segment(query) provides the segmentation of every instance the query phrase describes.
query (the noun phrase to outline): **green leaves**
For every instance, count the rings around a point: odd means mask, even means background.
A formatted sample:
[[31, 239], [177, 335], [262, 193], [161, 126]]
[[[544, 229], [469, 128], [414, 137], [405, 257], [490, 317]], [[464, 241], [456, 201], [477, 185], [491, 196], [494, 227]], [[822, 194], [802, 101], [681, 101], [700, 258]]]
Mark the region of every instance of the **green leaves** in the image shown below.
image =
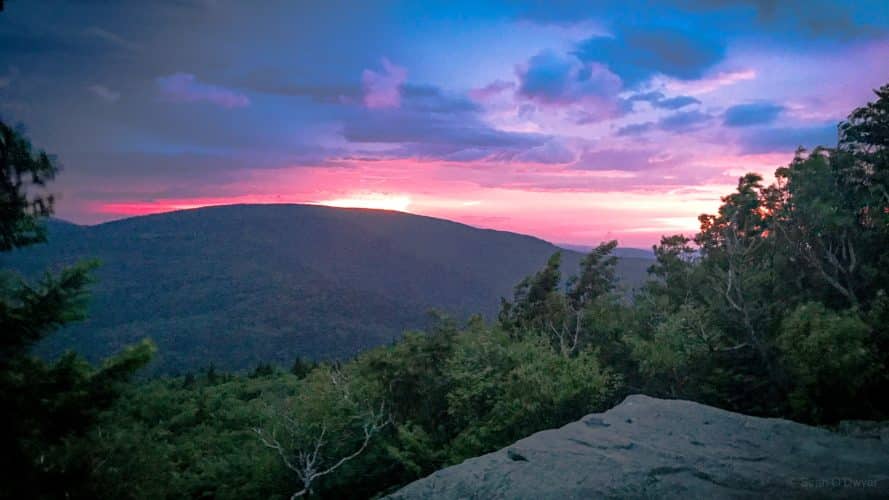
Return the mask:
[[721, 332], [711, 323], [707, 310], [699, 306], [686, 304], [660, 322], [649, 336], [637, 336], [630, 339], [634, 357], [638, 360], [640, 372], [647, 377], [656, 378], [667, 377], [678, 396], [678, 389], [689, 381], [691, 366], [697, 361], [706, 356], [716, 348], [715, 344], [721, 340]]
[[454, 386], [448, 394], [449, 417], [457, 422], [462, 430], [455, 437], [452, 445], [451, 458], [455, 462], [504, 446], [535, 431], [562, 425], [602, 407], [612, 394], [615, 378], [599, 366], [595, 353], [586, 351], [574, 357], [566, 357], [552, 348], [545, 336], [530, 336], [518, 342], [495, 330], [484, 336], [464, 338], [450, 363]]
[[579, 275], [569, 281], [567, 295], [574, 309], [581, 309], [599, 297], [610, 293], [614, 290], [616, 281], [615, 267], [618, 260], [612, 253], [617, 246], [617, 240], [612, 240], [600, 244], [581, 259]]
[[502, 327], [517, 334], [528, 329], [538, 329], [545, 328], [548, 323], [557, 322], [563, 314], [564, 301], [558, 291], [561, 280], [561, 253], [557, 252], [552, 255], [543, 269], [535, 274], [527, 277], [515, 287], [513, 303], [502, 299], [499, 320]]
[[294, 481], [275, 453], [262, 445], [250, 429], [264, 422], [270, 401], [284, 401], [297, 392], [299, 383], [295, 377], [283, 371], [277, 371], [273, 376], [255, 378], [217, 374], [212, 382], [205, 374], [192, 377], [190, 384], [185, 385], [182, 378], [145, 381], [126, 391], [110, 410], [105, 412], [87, 437], [83, 458], [95, 457], [97, 464], [89, 478], [89, 498], [154, 498], [177, 497], [197, 498], [210, 497], [224, 499], [289, 497]]
[[74, 266], [66, 268], [57, 276], [46, 272], [40, 282], [33, 286], [22, 280], [14, 278], [7, 274], [0, 287], [0, 329], [3, 333], [0, 339], [0, 360], [5, 360], [24, 355], [27, 349], [57, 328], [68, 323], [85, 318], [86, 303], [88, 296], [87, 287], [91, 282], [90, 272], [98, 265], [94, 262], [84, 262]]
[[787, 315], [782, 321], [776, 343], [784, 366], [792, 377], [791, 404], [796, 417], [817, 422], [834, 421], [841, 417], [850, 418], [857, 415], [845, 415], [846, 408], [853, 399], [861, 396], [861, 391], [881, 369], [872, 351], [871, 328], [854, 310], [838, 312], [830, 310], [820, 303], [807, 303], [801, 305]]

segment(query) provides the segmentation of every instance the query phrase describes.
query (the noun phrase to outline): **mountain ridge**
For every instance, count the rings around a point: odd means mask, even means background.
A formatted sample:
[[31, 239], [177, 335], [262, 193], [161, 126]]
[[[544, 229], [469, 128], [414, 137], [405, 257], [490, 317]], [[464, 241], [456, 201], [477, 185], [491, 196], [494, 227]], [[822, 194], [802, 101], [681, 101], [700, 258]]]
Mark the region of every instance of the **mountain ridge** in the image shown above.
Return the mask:
[[[327, 209], [360, 213], [378, 213], [401, 214], [418, 218], [440, 221], [481, 231], [486, 231], [511, 235], [527, 238], [549, 244], [557, 248], [582, 253], [587, 252], [595, 246], [553, 242], [533, 235], [512, 231], [477, 226], [449, 219], [404, 211], [385, 209], [354, 207], [341, 207], [329, 205], [306, 203], [234, 203], [221, 205], [210, 205], [124, 217], [91, 224], [83, 224], [60, 217], [54, 216], [47, 219], [48, 226], [71, 227], [82, 229], [115, 224], [131, 220], [165, 216], [170, 214], [221, 208], [278, 207], [299, 207]], [[614, 252], [623, 256], [631, 256], [628, 254], [650, 255], [653, 259], [653, 253], [646, 249], [633, 247], [617, 247]]]
[[[509, 297], [516, 282], [541, 268], [552, 253], [562, 251], [566, 276], [576, 271], [581, 255], [532, 236], [490, 229], [481, 229], [447, 220], [392, 211], [291, 204], [213, 206], [134, 217], [86, 226], [50, 221], [48, 243], [13, 253], [4, 261], [31, 278], [47, 266], [57, 267], [90, 257], [101, 260], [88, 321], [64, 330], [39, 349], [50, 357], [72, 347], [94, 361], [146, 336], [156, 339], [161, 349], [154, 369], [168, 373], [213, 363], [224, 369], [243, 369], [261, 362], [290, 363], [297, 355], [321, 359], [349, 357], [369, 347], [389, 342], [407, 330], [427, 327], [429, 309], [440, 309], [460, 319], [478, 312], [491, 320], [496, 314], [501, 296]], [[622, 258], [618, 267], [628, 286], [637, 285], [650, 260]]]

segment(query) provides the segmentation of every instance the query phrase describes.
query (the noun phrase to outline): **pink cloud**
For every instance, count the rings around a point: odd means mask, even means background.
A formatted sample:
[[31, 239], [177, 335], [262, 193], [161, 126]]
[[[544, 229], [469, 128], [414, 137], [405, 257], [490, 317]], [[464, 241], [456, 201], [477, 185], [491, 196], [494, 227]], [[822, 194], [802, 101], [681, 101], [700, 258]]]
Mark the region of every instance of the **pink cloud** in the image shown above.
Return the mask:
[[251, 102], [246, 95], [218, 86], [201, 82], [193, 74], [183, 73], [177, 73], [156, 79], [163, 97], [167, 100], [175, 102], [193, 102], [206, 101], [225, 108], [247, 107]]
[[743, 70], [722, 71], [697, 80], [687, 81], [672, 79], [665, 79], [664, 84], [665, 88], [672, 92], [681, 94], [702, 95], [737, 83], [757, 79], [757, 71], [750, 69], [741, 69]]
[[362, 81], [364, 92], [363, 101], [366, 107], [373, 109], [386, 108], [395, 108], [400, 106], [401, 96], [400, 86], [405, 82], [407, 75], [407, 70], [392, 63], [388, 59], [382, 58], [383, 72], [377, 72], [366, 68], [362, 74]]

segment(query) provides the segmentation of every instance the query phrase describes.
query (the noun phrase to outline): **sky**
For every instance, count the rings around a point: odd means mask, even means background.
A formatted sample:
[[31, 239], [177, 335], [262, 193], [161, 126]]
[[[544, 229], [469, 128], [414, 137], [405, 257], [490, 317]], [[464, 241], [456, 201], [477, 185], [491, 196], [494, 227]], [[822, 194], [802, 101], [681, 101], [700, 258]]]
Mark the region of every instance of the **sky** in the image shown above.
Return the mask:
[[555, 242], [588, 245], [617, 238], [623, 246], [648, 247], [665, 234], [695, 233], [699, 213], [712, 213], [746, 171], [770, 174], [791, 160], [797, 146], [835, 145], [837, 122], [872, 98], [872, 90], [889, 82], [889, 4], [886, 0], [828, 1], [727, 0], [615, 1], [289, 1], [197, 0], [113, 1], [93, 0], [8, 0], [0, 18], [0, 119], [22, 125], [35, 146], [56, 154], [64, 170], [55, 183], [58, 217], [86, 224], [163, 211], [231, 203], [303, 203], [393, 209], [533, 235]]

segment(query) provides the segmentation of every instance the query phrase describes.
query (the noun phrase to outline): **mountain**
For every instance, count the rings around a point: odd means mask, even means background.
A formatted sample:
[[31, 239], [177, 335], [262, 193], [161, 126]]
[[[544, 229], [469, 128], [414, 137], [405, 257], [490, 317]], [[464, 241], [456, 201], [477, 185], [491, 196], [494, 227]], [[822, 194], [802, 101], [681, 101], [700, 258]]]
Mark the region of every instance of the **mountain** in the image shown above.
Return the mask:
[[[224, 369], [243, 369], [261, 362], [290, 363], [297, 355], [320, 359], [349, 357], [364, 349], [392, 341], [405, 330], [426, 327], [429, 309], [437, 308], [461, 318], [477, 312], [495, 318], [501, 296], [510, 296], [515, 283], [542, 267], [551, 254], [561, 249], [540, 239], [513, 233], [480, 229], [440, 219], [388, 211], [297, 205], [228, 205], [137, 217], [91, 226], [79, 226], [54, 220], [49, 223], [49, 243], [14, 252], [0, 262], [33, 278], [48, 267], [56, 268], [88, 257], [100, 260], [88, 321], [54, 335], [38, 351], [50, 357], [72, 347], [94, 361], [146, 336], [158, 343], [159, 354], [153, 369], [157, 372], [175, 372], [213, 364]], [[640, 283], [651, 260], [625, 257], [617, 266], [627, 288]], [[582, 254], [562, 249], [566, 274], [575, 272]]]
[[889, 441], [843, 436], [822, 429], [780, 419], [751, 417], [688, 401], [657, 399], [635, 394], [605, 413], [593, 414], [561, 428], [539, 432], [504, 449], [446, 468], [411, 484], [388, 497], [393, 500], [485, 498], [518, 499], [651, 498], [889, 498]]

